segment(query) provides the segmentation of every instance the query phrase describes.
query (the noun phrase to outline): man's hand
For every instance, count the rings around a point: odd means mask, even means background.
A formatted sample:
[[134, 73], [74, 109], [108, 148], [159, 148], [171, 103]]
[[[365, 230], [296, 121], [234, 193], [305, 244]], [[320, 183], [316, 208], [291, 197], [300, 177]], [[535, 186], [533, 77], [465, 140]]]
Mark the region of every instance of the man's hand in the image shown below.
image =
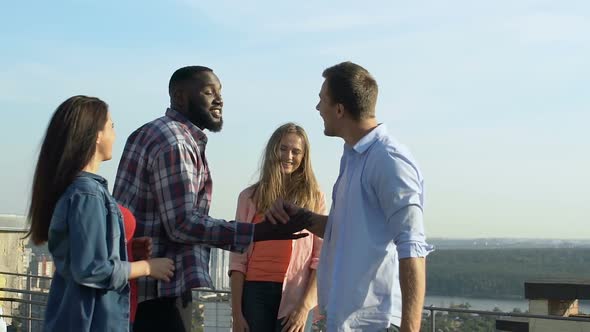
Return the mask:
[[293, 204], [285, 201], [281, 198], [278, 198], [275, 202], [265, 214], [265, 219], [269, 222], [273, 224], [286, 224], [290, 220], [291, 216], [295, 215], [298, 211], [303, 209]]
[[132, 254], [134, 260], [142, 260], [149, 259], [152, 254], [152, 239], [149, 237], [139, 237], [131, 240]]
[[265, 220], [273, 224], [283, 224], [288, 223], [292, 216], [301, 211], [308, 213], [309, 225], [306, 227], [308, 231], [321, 238], [323, 238], [328, 219], [329, 216], [317, 214], [305, 209], [299, 207], [280, 198], [275, 201], [275, 202], [265, 214]]
[[302, 233], [296, 234], [311, 225], [311, 219], [312, 213], [299, 207], [297, 211], [290, 210], [293, 214], [288, 218], [286, 223], [273, 223], [266, 219], [265, 221], [255, 224], [254, 233], [254, 241], [279, 240], [289, 240], [302, 238], [308, 236], [310, 233]]

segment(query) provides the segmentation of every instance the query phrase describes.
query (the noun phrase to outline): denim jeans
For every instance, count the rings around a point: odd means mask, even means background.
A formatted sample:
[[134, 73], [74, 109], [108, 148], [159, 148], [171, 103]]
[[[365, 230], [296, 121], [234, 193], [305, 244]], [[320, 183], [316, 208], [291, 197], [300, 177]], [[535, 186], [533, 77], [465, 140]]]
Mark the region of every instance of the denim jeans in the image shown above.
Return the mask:
[[[242, 300], [242, 311], [245, 318], [251, 331], [270, 332], [280, 332], [282, 327], [281, 321], [277, 319], [280, 304], [282, 296], [282, 283], [274, 282], [250, 281], [245, 281], [244, 286]], [[305, 331], [311, 331], [312, 320], [310, 311], [306, 324]]]

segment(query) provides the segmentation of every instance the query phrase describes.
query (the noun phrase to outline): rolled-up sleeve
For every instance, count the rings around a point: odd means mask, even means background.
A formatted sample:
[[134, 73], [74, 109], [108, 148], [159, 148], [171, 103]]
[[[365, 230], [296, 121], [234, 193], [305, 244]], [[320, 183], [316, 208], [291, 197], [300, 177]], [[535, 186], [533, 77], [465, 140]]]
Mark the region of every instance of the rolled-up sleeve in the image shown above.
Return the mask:
[[426, 242], [423, 218], [423, 184], [418, 169], [407, 159], [400, 155], [392, 152], [383, 155], [375, 171], [377, 177], [375, 183], [379, 203], [385, 215], [392, 238], [396, 245], [399, 259], [414, 257], [426, 257], [434, 248]]
[[78, 283], [88, 287], [121, 291], [127, 284], [130, 271], [130, 263], [122, 261], [110, 252], [107, 243], [107, 213], [104, 200], [100, 197], [93, 194], [82, 193], [72, 196], [70, 203], [70, 211], [68, 216], [69, 238], [71, 248], [70, 255], [70, 266], [73, 279]]

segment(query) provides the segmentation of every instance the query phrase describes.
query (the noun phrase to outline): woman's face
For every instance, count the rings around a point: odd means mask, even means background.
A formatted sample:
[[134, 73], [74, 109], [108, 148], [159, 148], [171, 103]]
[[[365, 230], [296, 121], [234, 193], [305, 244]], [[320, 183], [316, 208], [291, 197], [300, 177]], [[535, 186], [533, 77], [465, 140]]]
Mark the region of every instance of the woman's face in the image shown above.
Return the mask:
[[290, 174], [297, 170], [300, 167], [304, 154], [303, 140], [300, 136], [294, 133], [288, 133], [282, 137], [279, 147], [279, 154], [281, 169], [284, 174]]
[[101, 160], [104, 161], [112, 159], [112, 148], [116, 137], [114, 128], [114, 124], [111, 118], [110, 111], [107, 115], [107, 120], [103, 129], [99, 132], [97, 142], [97, 152]]

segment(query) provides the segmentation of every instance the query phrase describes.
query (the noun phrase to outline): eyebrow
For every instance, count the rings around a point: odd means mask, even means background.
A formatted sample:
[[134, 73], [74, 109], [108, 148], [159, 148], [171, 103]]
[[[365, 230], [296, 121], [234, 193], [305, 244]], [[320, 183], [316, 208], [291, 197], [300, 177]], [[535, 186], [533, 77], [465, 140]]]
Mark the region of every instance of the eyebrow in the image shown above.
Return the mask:
[[[288, 148], [290, 147], [284, 144], [280, 144], [281, 149], [283, 147]], [[293, 148], [293, 150], [301, 152], [303, 150], [298, 148]]]

